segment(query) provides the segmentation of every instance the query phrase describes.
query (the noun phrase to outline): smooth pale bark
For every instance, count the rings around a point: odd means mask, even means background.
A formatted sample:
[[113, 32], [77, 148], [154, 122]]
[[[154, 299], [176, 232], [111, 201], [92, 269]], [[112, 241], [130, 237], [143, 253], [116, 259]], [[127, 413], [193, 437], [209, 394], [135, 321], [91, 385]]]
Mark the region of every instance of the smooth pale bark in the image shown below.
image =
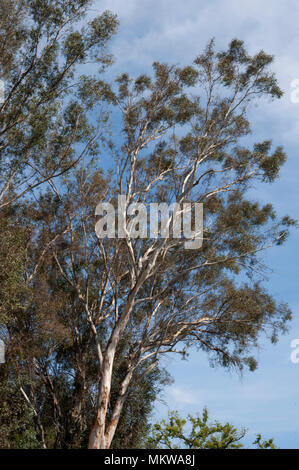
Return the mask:
[[127, 383], [120, 391], [119, 399], [116, 403], [116, 408], [113, 413], [112, 421], [106, 429], [106, 418], [110, 395], [112, 378], [113, 366], [116, 350], [121, 336], [126, 326], [133, 307], [135, 298], [141, 283], [137, 283], [135, 287], [129, 296], [125, 310], [122, 317], [112, 333], [111, 337], [104, 354], [102, 366], [97, 405], [96, 416], [89, 438], [88, 449], [107, 449], [109, 448], [118, 423], [126, 392], [131, 379], [131, 374]]
[[106, 442], [107, 448], [110, 448], [111, 443], [113, 439], [119, 420], [122, 409], [125, 402], [129, 384], [130, 384], [133, 374], [134, 370], [133, 366], [127, 374], [121, 385], [119, 390], [119, 394], [115, 404], [111, 419], [106, 431]]
[[[88, 449], [104, 449], [108, 448], [106, 444], [105, 428], [107, 409], [109, 401], [111, 385], [113, 361], [115, 354], [116, 345], [109, 347], [104, 357], [101, 374], [99, 394], [98, 399], [98, 403], [95, 420], [89, 437], [89, 442]], [[117, 344], [119, 340], [119, 337], [115, 339]]]

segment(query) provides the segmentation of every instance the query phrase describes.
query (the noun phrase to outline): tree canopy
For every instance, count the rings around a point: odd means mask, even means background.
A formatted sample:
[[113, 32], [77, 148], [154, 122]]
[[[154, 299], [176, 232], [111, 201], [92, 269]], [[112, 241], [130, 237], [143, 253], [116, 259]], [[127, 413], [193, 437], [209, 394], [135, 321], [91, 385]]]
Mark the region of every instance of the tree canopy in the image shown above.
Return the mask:
[[[254, 183], [268, 184], [274, 182], [286, 157], [282, 147], [273, 147], [270, 139], [246, 146], [244, 138], [250, 134], [249, 109], [261, 98], [279, 99], [283, 94], [271, 69], [273, 57], [261, 51], [249, 56], [242, 41], [233, 38], [226, 50], [217, 51], [213, 40], [189, 65], [178, 66], [155, 62], [151, 73], [132, 77], [125, 71], [113, 81], [104, 74], [112, 59], [107, 46], [119, 23], [114, 15], [108, 11], [90, 20], [88, 9], [93, 2], [85, 0], [36, 0], [20, 1], [0, 0], [0, 75], [5, 83], [5, 100], [0, 106], [0, 228], [3, 241], [0, 248], [0, 316], [1, 336], [6, 343], [7, 361], [0, 370], [6, 409], [11, 412], [3, 426], [13, 423], [19, 410], [26, 409], [12, 442], [31, 442], [43, 448], [109, 448], [119, 445], [138, 446], [147, 431], [151, 407], [161, 388], [169, 379], [160, 362], [162, 356], [173, 352], [185, 357], [192, 346], [206, 352], [211, 363], [228, 367], [256, 369], [254, 350], [264, 333], [274, 342], [286, 329], [292, 313], [286, 304], [275, 299], [263, 284], [265, 248], [284, 243], [295, 221], [288, 216], [278, 217], [271, 204], [262, 204], [247, 194]], [[185, 245], [186, 239], [172, 236], [174, 213], [167, 214], [170, 236], [142, 237], [138, 215], [127, 212], [127, 206], [142, 204], [203, 204], [204, 214], [201, 249], [191, 249]], [[121, 195], [126, 205], [117, 209], [117, 233], [123, 232], [123, 238], [97, 237], [94, 225], [104, 223], [95, 213], [99, 203], [110, 202], [115, 208]], [[20, 408], [11, 410], [10, 398], [16, 389]]]

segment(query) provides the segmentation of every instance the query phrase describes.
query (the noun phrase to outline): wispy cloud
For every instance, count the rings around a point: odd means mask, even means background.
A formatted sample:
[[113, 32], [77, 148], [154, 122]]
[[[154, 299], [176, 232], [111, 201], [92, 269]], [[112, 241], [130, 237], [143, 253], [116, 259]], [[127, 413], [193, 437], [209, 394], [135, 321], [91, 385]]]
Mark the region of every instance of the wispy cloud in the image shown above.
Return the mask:
[[195, 405], [202, 406], [201, 402], [200, 395], [199, 393], [191, 390], [187, 390], [181, 387], [176, 386], [172, 386], [170, 390], [170, 393], [173, 399], [177, 404], [184, 405]]

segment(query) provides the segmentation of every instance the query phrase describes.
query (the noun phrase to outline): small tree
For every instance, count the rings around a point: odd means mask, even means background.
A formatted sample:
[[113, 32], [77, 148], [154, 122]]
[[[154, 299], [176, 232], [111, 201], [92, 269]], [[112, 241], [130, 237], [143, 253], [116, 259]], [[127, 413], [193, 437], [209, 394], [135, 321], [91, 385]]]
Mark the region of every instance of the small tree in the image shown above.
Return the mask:
[[[182, 419], [176, 411], [170, 412], [168, 421], [164, 420], [152, 426], [152, 434], [148, 440], [147, 447], [152, 448], [183, 449], [181, 448], [196, 449], [238, 449], [245, 446], [240, 442], [246, 434], [246, 429], [239, 430], [229, 423], [222, 424], [217, 421], [213, 422], [209, 422], [208, 412], [205, 407], [201, 416], [196, 416], [188, 415], [188, 419]], [[262, 449], [270, 448], [274, 450], [275, 446], [273, 440], [263, 441], [259, 433], [253, 444]], [[186, 430], [186, 423], [188, 428]]]

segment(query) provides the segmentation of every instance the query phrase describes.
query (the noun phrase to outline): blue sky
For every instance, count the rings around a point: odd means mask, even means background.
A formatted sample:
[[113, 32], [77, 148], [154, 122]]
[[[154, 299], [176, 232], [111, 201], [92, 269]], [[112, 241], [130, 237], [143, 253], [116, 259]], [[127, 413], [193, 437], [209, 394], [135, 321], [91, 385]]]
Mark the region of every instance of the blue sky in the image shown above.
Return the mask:
[[[251, 111], [251, 118], [254, 142], [271, 137], [275, 145], [283, 145], [289, 156], [289, 160], [282, 170], [280, 180], [273, 184], [255, 188], [251, 196], [264, 202], [272, 202], [280, 215], [288, 214], [298, 220], [299, 142], [299, 104], [291, 101], [291, 82], [299, 77], [299, 36], [298, 32], [299, 14], [299, 3], [294, 0], [266, 0], [262, 2], [255, 0], [211, 0], [207, 2], [195, 0], [96, 0], [94, 13], [109, 9], [118, 15], [120, 22], [119, 32], [112, 41], [111, 49], [116, 61], [108, 75], [126, 71], [133, 75], [140, 73], [150, 73], [152, 62], [156, 60], [180, 64], [190, 63], [202, 50], [211, 37], [215, 37], [217, 47], [221, 49], [234, 37], [244, 40], [249, 53], [254, 53], [261, 49], [275, 55], [276, 60], [273, 68], [285, 93], [282, 99], [274, 103], [265, 102]], [[293, 364], [290, 360], [291, 349], [290, 344], [294, 338], [299, 338], [299, 231], [294, 231], [286, 246], [269, 251], [266, 258], [273, 271], [267, 283], [269, 289], [277, 299], [288, 302], [293, 311], [294, 318], [288, 335], [283, 336], [277, 345], [271, 345], [265, 341], [258, 352], [259, 366], [255, 373], [247, 373], [241, 378], [235, 373], [228, 373], [219, 368], [211, 369], [204, 354], [193, 352], [187, 362], [172, 358], [163, 359], [164, 364], [176, 380], [171, 386], [166, 388], [163, 397], [166, 404], [156, 403], [155, 419], [167, 416], [168, 409], [178, 409], [183, 414], [199, 412], [206, 405], [209, 409], [212, 417], [249, 428], [246, 443], [252, 442], [255, 433], [260, 432], [266, 437], [274, 437], [279, 447], [299, 448], [299, 364]]]

